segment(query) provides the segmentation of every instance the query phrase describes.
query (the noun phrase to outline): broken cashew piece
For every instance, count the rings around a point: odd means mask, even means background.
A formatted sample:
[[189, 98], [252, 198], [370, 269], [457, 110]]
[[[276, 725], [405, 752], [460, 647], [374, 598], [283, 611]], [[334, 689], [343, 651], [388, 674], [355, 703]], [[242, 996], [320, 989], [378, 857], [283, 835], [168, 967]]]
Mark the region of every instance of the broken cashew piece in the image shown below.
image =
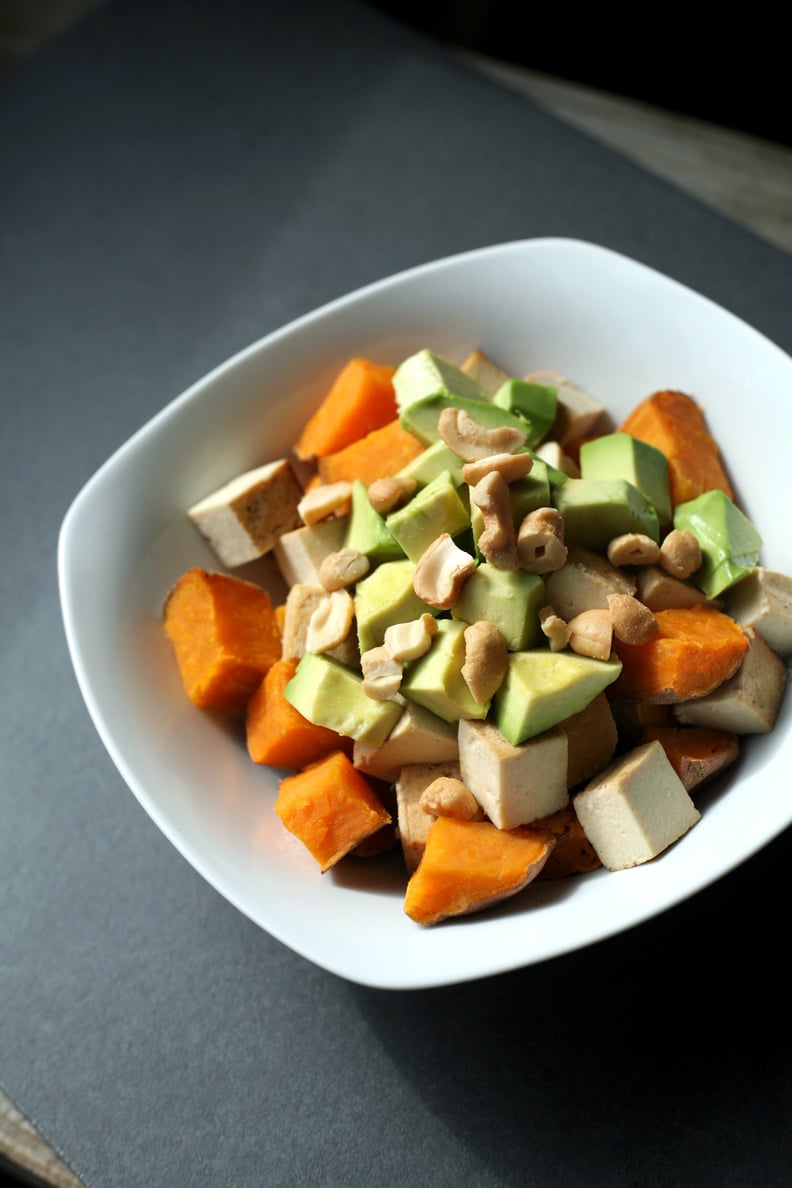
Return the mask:
[[474, 487], [479, 481], [492, 471], [498, 471], [509, 484], [515, 482], [524, 477], [531, 471], [533, 464], [533, 459], [530, 453], [497, 453], [481, 459], [465, 463], [462, 468], [462, 477], [465, 483]]
[[635, 645], [645, 643], [654, 637], [659, 632], [659, 625], [654, 613], [639, 600], [631, 595], [620, 593], [611, 593], [607, 598], [614, 636], [622, 642]]
[[484, 703], [490, 700], [500, 686], [507, 672], [509, 660], [507, 645], [503, 635], [495, 623], [485, 620], [480, 620], [467, 627], [464, 632], [465, 652], [465, 660], [461, 670], [461, 674], [475, 702]]
[[404, 505], [412, 496], [417, 488], [417, 481], [407, 476], [390, 476], [374, 480], [369, 486], [367, 493], [369, 503], [373, 510], [384, 516]]
[[390, 625], [384, 632], [384, 647], [389, 656], [394, 660], [402, 663], [418, 659], [427, 652], [437, 631], [437, 622], [429, 612], [424, 612], [419, 618], [413, 621]]
[[564, 523], [562, 515], [554, 508], [546, 507], [529, 512], [522, 521], [517, 536], [517, 553], [520, 567], [530, 573], [540, 574], [553, 572], [563, 567], [567, 558], [567, 549], [564, 542]]
[[419, 803], [424, 812], [435, 817], [445, 816], [467, 821], [483, 819], [483, 811], [471, 792], [461, 780], [446, 776], [440, 776], [431, 782], [422, 792]]
[[702, 558], [700, 546], [696, 537], [689, 529], [680, 530], [674, 529], [668, 533], [659, 549], [659, 564], [668, 573], [675, 578], [683, 580], [689, 577], [701, 566]]
[[552, 606], [546, 606], [539, 611], [539, 618], [541, 629], [548, 640], [551, 651], [561, 651], [569, 644], [570, 634], [569, 626], [565, 620], [556, 613]]
[[569, 647], [578, 654], [601, 660], [608, 660], [612, 649], [613, 627], [609, 610], [602, 609], [591, 609], [576, 615], [568, 624], [570, 634]]
[[515, 570], [518, 565], [517, 533], [514, 526], [511, 500], [508, 483], [498, 471], [492, 471], [479, 481], [471, 491], [471, 498], [481, 511], [485, 526], [477, 541], [478, 548], [487, 561], [498, 568], [506, 570]]
[[357, 550], [353, 548], [344, 548], [338, 551], [328, 554], [322, 561], [318, 570], [319, 580], [324, 589], [331, 592], [354, 584], [368, 572], [370, 565], [368, 558]]
[[472, 462], [499, 453], [512, 453], [525, 443], [527, 435], [519, 429], [506, 426], [487, 428], [476, 421], [463, 409], [447, 408], [442, 411], [438, 420], [438, 428], [439, 436], [452, 451], [466, 462]]
[[298, 504], [297, 510], [305, 525], [311, 525], [329, 517], [334, 514], [345, 514], [349, 509], [352, 491], [352, 485], [348, 482], [338, 482], [330, 484], [323, 484], [313, 488], [305, 494]]
[[647, 566], [656, 564], [660, 559], [661, 553], [659, 545], [647, 535], [639, 533], [625, 533], [612, 539], [608, 545], [607, 556], [612, 565], [619, 567], [628, 566]]
[[441, 609], [448, 609], [455, 604], [467, 580], [477, 567], [473, 557], [455, 544], [449, 533], [445, 532], [440, 535], [424, 552], [417, 562], [413, 577], [413, 589], [417, 596], [429, 605]]
[[363, 676], [363, 691], [371, 698], [377, 700], [390, 700], [398, 693], [403, 673], [402, 666], [390, 656], [383, 645], [365, 651], [361, 656], [361, 668]]
[[345, 640], [351, 628], [354, 615], [354, 602], [348, 591], [343, 588], [329, 593], [321, 600], [312, 613], [308, 625], [306, 637], [306, 649], [310, 652], [320, 654], [336, 647]]

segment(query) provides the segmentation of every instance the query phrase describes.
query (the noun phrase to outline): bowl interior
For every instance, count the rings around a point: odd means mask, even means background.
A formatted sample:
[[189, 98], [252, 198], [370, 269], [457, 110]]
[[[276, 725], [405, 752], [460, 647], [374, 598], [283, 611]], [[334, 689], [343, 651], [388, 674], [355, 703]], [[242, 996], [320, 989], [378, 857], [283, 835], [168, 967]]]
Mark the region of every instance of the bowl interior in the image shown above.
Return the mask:
[[[544, 367], [562, 372], [602, 400], [616, 422], [648, 393], [660, 388], [684, 389], [702, 404], [741, 502], [764, 536], [763, 564], [792, 573], [792, 547], [784, 522], [791, 486], [785, 448], [792, 428], [792, 359], [726, 311], [659, 274], [602, 248], [572, 240], [535, 240], [489, 248], [423, 266], [350, 295], [274, 333], [223, 364], [170, 404], [107, 461], [77, 497], [62, 526], [59, 559], [62, 605], [68, 641], [81, 689], [100, 735], [132, 792], [174, 845], [217, 890], [270, 933], [321, 966], [360, 983], [395, 988], [446, 984], [539, 961], [595, 941], [657, 913], [719, 877], [779, 833], [792, 818], [781, 770], [789, 752], [787, 705], [773, 734], [749, 740], [737, 768], [701, 796], [702, 822], [656, 862], [618, 874], [602, 873], [531, 888], [498, 909], [425, 931], [403, 915], [404, 874], [399, 855], [380, 860], [350, 860], [322, 877], [302, 845], [284, 831], [272, 809], [280, 773], [251, 764], [238, 726], [189, 705], [160, 626], [164, 597], [178, 576], [191, 565], [219, 566], [184, 511], [192, 502], [243, 470], [284, 455], [341, 366], [354, 354], [393, 364], [425, 345], [455, 361], [478, 347], [516, 376]], [[274, 566], [265, 560], [237, 571], [284, 593]]]

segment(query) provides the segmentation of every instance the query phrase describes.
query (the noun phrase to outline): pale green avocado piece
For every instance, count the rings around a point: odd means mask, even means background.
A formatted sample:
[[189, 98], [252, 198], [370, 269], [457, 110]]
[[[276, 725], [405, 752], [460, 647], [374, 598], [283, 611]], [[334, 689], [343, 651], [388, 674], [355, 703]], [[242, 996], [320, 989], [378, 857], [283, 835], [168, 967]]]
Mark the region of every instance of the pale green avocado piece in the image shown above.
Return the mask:
[[702, 564], [691, 580], [710, 598], [714, 598], [753, 571], [757, 564], [763, 541], [756, 527], [722, 490], [712, 490], [676, 507], [674, 515], [674, 528], [691, 531], [698, 541], [702, 555]]
[[399, 690], [406, 698], [422, 706], [445, 721], [452, 722], [462, 719], [485, 719], [490, 702], [480, 703], [474, 699], [461, 673], [465, 658], [464, 623], [448, 619], [440, 619], [429, 650], [420, 659], [408, 664]]
[[427, 397], [442, 396], [458, 396], [470, 399], [489, 402], [489, 395], [479, 384], [454, 364], [427, 349], [422, 349], [404, 360], [396, 370], [393, 380], [397, 406], [400, 412], [410, 405]]
[[529, 426], [528, 436], [526, 444], [531, 448], [540, 444], [554, 422], [557, 410], [557, 391], [555, 387], [514, 378], [505, 382], [496, 392], [493, 397], [493, 403], [507, 411], [515, 413], [525, 418]]
[[364, 692], [362, 676], [354, 670], [324, 654], [305, 653], [300, 660], [294, 675], [285, 688], [284, 696], [305, 718], [315, 724], [330, 728], [345, 736], [375, 746], [383, 743], [401, 715], [402, 707], [395, 701], [373, 699]]
[[507, 426], [519, 429], [523, 433], [527, 433], [529, 426], [523, 418], [496, 406], [486, 399], [474, 399], [454, 394], [439, 394], [418, 399], [401, 410], [399, 419], [402, 426], [427, 445], [439, 439], [438, 423], [441, 412], [447, 408], [458, 408], [468, 413], [472, 419], [487, 428]]
[[659, 449], [628, 434], [618, 432], [599, 437], [586, 442], [581, 446], [579, 454], [581, 478], [586, 479], [625, 479], [639, 489], [655, 508], [660, 525], [671, 524], [672, 514], [667, 459]]
[[619, 676], [622, 663], [615, 657], [605, 662], [568, 651], [553, 652], [545, 648], [512, 653], [507, 674], [493, 700], [491, 718], [502, 734], [515, 746], [542, 733], [583, 709]]
[[355, 480], [352, 485], [351, 508], [343, 547], [355, 549], [376, 563], [388, 560], [396, 560], [404, 557], [404, 551], [387, 529], [385, 519], [371, 507], [368, 498], [368, 490], [366, 484], [359, 480]]
[[415, 594], [413, 587], [415, 564], [407, 558], [385, 562], [355, 585], [354, 604], [359, 646], [361, 653], [382, 644], [386, 628], [394, 623], [409, 622], [418, 618], [425, 612], [436, 614], [436, 610], [427, 604]]
[[467, 505], [460, 496], [449, 471], [443, 471], [434, 479], [420, 490], [402, 507], [385, 517], [385, 526], [392, 537], [411, 560], [417, 562], [428, 547], [441, 535], [446, 532], [453, 537], [469, 526], [470, 520]]
[[544, 580], [539, 576], [520, 570], [511, 571], [502, 569], [484, 561], [467, 580], [460, 596], [452, 609], [452, 617], [469, 625], [480, 620], [488, 620], [496, 624], [504, 637], [509, 651], [519, 651], [539, 645], [543, 638], [539, 621], [539, 612], [546, 603]]
[[397, 477], [411, 478], [421, 487], [425, 486], [445, 470], [449, 472], [455, 485], [459, 486], [463, 483], [462, 474], [463, 460], [448, 447], [442, 440], [438, 439], [402, 467], [397, 473]]
[[612, 538], [627, 533], [647, 534], [654, 542], [659, 542], [659, 522], [657, 513], [647, 497], [631, 483], [623, 479], [569, 479], [553, 491], [554, 505], [564, 518], [566, 543], [579, 545], [603, 554]]

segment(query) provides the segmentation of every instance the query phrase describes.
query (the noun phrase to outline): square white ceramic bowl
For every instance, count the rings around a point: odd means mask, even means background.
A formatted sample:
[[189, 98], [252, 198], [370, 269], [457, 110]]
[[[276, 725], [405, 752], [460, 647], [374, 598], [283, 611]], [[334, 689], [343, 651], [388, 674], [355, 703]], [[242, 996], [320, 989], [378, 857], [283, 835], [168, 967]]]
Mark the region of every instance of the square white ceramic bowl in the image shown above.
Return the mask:
[[97, 730], [131, 791], [173, 844], [220, 893], [268, 932], [321, 967], [364, 985], [410, 989], [452, 983], [543, 961], [635, 925], [700, 890], [759, 849], [792, 822], [792, 802], [787, 775], [792, 757], [789, 698], [773, 734], [748, 740], [740, 764], [701, 799], [701, 822], [661, 858], [638, 868], [534, 885], [499, 908], [425, 930], [403, 914], [404, 873], [398, 855], [388, 860], [349, 860], [323, 877], [305, 849], [283, 829], [273, 810], [278, 774], [250, 762], [240, 732], [187, 702], [161, 629], [163, 599], [179, 574], [192, 565], [219, 568], [184, 509], [237, 473], [286, 453], [306, 418], [348, 357], [361, 355], [394, 365], [424, 345], [455, 361], [479, 347], [514, 375], [541, 368], [560, 370], [602, 400], [617, 420], [652, 390], [682, 388], [698, 400], [721, 447], [739, 499], [764, 536], [763, 564], [792, 573], [792, 540], [788, 526], [792, 484], [787, 445], [792, 439], [792, 359], [725, 310], [660, 274], [611, 251], [575, 240], [539, 239], [478, 250], [407, 271], [340, 299], [264, 338], [210, 373], [164, 409], [110, 458], [78, 495], [65, 517], [60, 538], [59, 571], [65, 628], [78, 680]]

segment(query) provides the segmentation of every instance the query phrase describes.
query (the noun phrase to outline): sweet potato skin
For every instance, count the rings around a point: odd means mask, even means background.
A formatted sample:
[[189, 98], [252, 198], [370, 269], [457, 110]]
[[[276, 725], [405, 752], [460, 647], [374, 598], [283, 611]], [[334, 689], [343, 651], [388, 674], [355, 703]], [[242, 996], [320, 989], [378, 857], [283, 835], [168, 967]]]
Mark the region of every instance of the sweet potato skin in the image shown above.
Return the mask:
[[391, 824], [391, 817], [364, 776], [357, 771], [344, 751], [335, 751], [293, 775], [281, 780], [275, 810], [287, 830], [299, 838], [315, 859], [323, 873], [332, 867], [359, 844], [383, 827]]
[[737, 735], [730, 732], [702, 727], [685, 726], [659, 727], [645, 727], [640, 743], [656, 740], [660, 742], [672, 766], [688, 792], [700, 786], [722, 772], [738, 758], [740, 751], [740, 743]]
[[403, 909], [412, 920], [427, 927], [448, 918], [482, 910], [522, 890], [541, 870], [557, 839], [549, 832], [523, 827], [508, 831], [499, 829], [488, 821], [462, 821], [449, 817], [437, 817], [431, 827], [421, 862], [409, 880]]
[[705, 696], [736, 672], [749, 646], [748, 638], [738, 624], [727, 615], [706, 604], [683, 608], [674, 608], [657, 612], [659, 633], [647, 643], [633, 646], [614, 639], [614, 648], [622, 663], [622, 672], [612, 687], [613, 695], [661, 704], [670, 704]]
[[189, 698], [195, 705], [243, 714], [250, 699], [271, 666], [281, 655], [281, 641], [277, 618], [267, 592], [251, 583], [235, 577], [194, 567], [181, 575], [167, 597], [163, 614], [164, 630], [173, 647], [182, 682]]
[[394, 369], [363, 358], [352, 358], [342, 369], [317, 409], [309, 419], [294, 445], [294, 453], [298, 459], [305, 461], [326, 456], [340, 450], [393, 420], [398, 414], [392, 380]]

